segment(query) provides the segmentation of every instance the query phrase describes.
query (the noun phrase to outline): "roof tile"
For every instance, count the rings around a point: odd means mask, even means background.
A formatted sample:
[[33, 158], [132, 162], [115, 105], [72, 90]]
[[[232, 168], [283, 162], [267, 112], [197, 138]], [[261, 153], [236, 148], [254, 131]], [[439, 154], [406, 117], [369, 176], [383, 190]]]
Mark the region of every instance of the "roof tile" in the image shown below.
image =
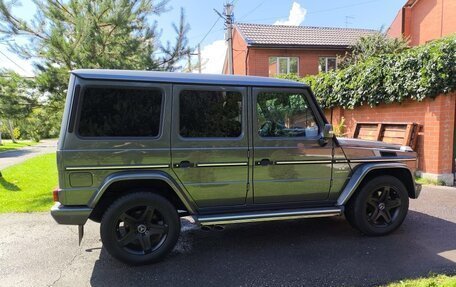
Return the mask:
[[254, 46], [259, 46], [263, 45], [272, 46], [330, 46], [347, 47], [355, 44], [360, 37], [378, 33], [378, 31], [369, 29], [340, 28], [330, 27], [291, 26], [281, 25], [249, 24], [245, 23], [236, 23], [235, 26], [240, 32], [248, 44]]

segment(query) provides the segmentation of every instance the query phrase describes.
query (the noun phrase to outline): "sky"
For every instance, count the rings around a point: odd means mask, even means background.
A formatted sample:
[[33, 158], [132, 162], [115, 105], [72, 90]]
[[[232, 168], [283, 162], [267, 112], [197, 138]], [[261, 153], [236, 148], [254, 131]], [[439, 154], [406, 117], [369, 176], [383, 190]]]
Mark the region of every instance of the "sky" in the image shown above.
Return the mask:
[[[406, 0], [257, 0], [230, 0], [234, 5], [234, 22], [288, 25], [362, 28], [375, 29], [387, 29]], [[179, 19], [180, 8], [183, 8], [191, 29], [188, 36], [190, 46], [195, 47], [201, 43], [202, 56], [204, 65], [203, 73], [221, 73], [226, 49], [224, 37], [224, 24], [214, 10], [223, 11], [223, 6], [226, 0], [170, 0], [168, 5], [169, 11], [153, 19], [157, 21], [163, 43], [174, 40], [175, 34], [171, 25]], [[5, 44], [0, 42], [0, 67], [6, 69], [12, 69], [25, 76], [34, 76], [32, 60], [21, 59], [9, 50]], [[21, 0], [22, 6], [13, 11], [18, 17], [30, 20], [35, 12], [30, 0]]]

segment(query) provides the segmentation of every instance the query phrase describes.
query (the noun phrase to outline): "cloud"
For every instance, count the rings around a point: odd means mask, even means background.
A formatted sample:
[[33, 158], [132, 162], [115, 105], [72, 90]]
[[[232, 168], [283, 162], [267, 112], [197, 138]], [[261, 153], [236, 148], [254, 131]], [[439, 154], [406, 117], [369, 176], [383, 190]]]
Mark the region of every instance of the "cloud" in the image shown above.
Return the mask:
[[290, 10], [289, 15], [287, 20], [279, 20], [274, 23], [274, 25], [286, 25], [299, 26], [304, 20], [307, 13], [307, 9], [303, 8], [302, 8], [300, 4], [294, 1]]
[[201, 48], [201, 52], [202, 58], [202, 72], [205, 73], [217, 74], [221, 74], [225, 58], [226, 50], [226, 45], [225, 40], [217, 40]]

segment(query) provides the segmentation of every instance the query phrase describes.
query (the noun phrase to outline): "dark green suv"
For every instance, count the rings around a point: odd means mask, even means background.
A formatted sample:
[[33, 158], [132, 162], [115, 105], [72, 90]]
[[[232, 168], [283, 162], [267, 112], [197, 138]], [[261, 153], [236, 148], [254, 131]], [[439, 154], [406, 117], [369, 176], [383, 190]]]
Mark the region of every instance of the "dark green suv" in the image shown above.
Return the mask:
[[71, 76], [58, 147], [59, 189], [54, 191], [55, 204], [50, 213], [59, 224], [78, 225], [81, 239], [84, 225], [88, 219], [101, 223], [101, 238], [106, 249], [112, 256], [126, 263], [135, 265], [155, 262], [163, 258], [173, 249], [180, 232], [180, 217], [191, 216], [199, 225], [212, 225], [344, 215], [353, 226], [368, 235], [385, 235], [399, 227], [408, 213], [409, 198], [418, 198], [420, 187], [413, 182], [417, 155], [408, 147], [378, 142], [336, 138], [332, 134], [331, 128], [308, 86], [300, 83], [272, 78], [110, 70], [75, 70]]

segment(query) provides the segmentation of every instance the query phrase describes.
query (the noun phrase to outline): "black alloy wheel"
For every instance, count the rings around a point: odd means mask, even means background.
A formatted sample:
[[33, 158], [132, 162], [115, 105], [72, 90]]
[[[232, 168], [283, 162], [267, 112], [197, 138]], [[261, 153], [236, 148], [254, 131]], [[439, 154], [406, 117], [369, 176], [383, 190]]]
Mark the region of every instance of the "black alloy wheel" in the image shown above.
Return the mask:
[[100, 231], [102, 242], [107, 251], [115, 258], [125, 263], [132, 265], [140, 265], [158, 262], [171, 252], [177, 242], [180, 232], [180, 220], [176, 208], [165, 198], [157, 194], [150, 192], [138, 192], [126, 195], [116, 200], [108, 209], [105, 213], [101, 222]]
[[346, 207], [345, 214], [347, 219], [353, 227], [357, 228], [363, 233], [367, 235], [379, 236], [388, 234], [397, 229], [402, 223], [408, 213], [409, 199], [408, 192], [403, 183], [398, 178], [388, 175], [384, 175], [372, 179], [362, 185], [356, 192], [350, 200]]

